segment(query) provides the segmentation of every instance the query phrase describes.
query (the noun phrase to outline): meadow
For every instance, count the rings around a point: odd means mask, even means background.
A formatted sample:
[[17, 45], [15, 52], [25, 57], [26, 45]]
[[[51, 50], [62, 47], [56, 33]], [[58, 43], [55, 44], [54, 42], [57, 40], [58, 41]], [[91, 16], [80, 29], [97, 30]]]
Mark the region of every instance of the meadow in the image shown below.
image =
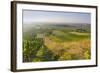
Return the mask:
[[24, 26], [23, 31], [23, 62], [39, 62], [52, 61], [56, 61], [73, 60], [86, 60], [91, 59], [91, 33], [90, 24], [62, 24], [46, 23], [39, 23], [37, 24], [36, 22], [36, 25], [32, 24], [29, 25], [31, 26], [26, 28], [28, 28], [27, 30]]

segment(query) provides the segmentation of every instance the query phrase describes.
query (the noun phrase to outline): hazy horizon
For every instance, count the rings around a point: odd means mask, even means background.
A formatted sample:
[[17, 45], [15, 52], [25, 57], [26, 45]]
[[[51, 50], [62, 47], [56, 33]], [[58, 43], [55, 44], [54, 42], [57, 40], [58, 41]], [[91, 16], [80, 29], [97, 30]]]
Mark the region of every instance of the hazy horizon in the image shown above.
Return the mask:
[[23, 22], [24, 24], [39, 23], [51, 23], [60, 24], [61, 23], [66, 24], [70, 23], [75, 24], [80, 24], [78, 23], [85, 24], [91, 24], [91, 14], [90, 13], [86, 13], [72, 12], [61, 12], [47, 11], [39, 11], [33, 10], [35, 11], [29, 10], [23, 10]]

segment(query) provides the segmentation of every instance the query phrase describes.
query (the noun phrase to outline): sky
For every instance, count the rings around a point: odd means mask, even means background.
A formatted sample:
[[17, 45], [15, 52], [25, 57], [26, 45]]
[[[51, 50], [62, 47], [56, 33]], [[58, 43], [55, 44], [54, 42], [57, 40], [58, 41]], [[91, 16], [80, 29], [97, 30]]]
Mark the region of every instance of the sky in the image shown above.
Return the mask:
[[28, 10], [23, 10], [23, 23], [25, 24], [29, 23], [27, 24], [36, 23], [85, 23], [90, 24], [91, 22], [91, 14], [89, 13], [84, 13], [80, 12], [82, 13], [76, 12], [61, 12], [47, 11], [42, 11]]

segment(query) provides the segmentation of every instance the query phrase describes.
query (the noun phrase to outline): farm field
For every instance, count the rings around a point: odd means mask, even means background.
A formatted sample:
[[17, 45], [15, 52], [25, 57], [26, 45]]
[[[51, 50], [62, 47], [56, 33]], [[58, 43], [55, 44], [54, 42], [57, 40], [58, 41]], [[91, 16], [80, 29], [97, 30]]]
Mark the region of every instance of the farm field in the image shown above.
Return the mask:
[[91, 59], [91, 31], [90, 24], [62, 24], [46, 23], [37, 23], [34, 25], [35, 24], [30, 24], [30, 27], [27, 26], [27, 28], [30, 28], [26, 30], [26, 28], [24, 25], [23, 30], [23, 62], [39, 62], [52, 61], [56, 61], [73, 60], [86, 60]]

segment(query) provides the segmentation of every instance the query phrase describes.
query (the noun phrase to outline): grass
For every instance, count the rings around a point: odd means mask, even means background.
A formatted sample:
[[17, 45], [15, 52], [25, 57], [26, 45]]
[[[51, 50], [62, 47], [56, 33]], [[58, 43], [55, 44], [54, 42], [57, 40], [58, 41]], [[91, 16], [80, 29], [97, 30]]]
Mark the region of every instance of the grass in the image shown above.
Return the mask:
[[[86, 59], [84, 58], [88, 59], [87, 58], [89, 59], [90, 58], [89, 54], [90, 56], [89, 51], [90, 53], [90, 48], [91, 44], [90, 46], [90, 40], [89, 39], [85, 39], [77, 41], [72, 41], [68, 42], [70, 41], [62, 42], [57, 42], [50, 40], [47, 38], [45, 40], [45, 44], [49, 49], [50, 50], [55, 54], [61, 56], [59, 57], [65, 56], [65, 54], [68, 54], [73, 57], [73, 56], [77, 56], [78, 59]], [[68, 56], [64, 57], [66, 58]], [[89, 57], [86, 57], [87, 56]], [[76, 58], [75, 57], [75, 59], [76, 59]]]
[[91, 47], [90, 42], [90, 34], [88, 33], [72, 32], [65, 32], [67, 33], [60, 31], [55, 31], [55, 33], [52, 33], [54, 34], [44, 38], [44, 43], [48, 48], [50, 50], [56, 55], [60, 56], [59, 60], [64, 60], [65, 57], [65, 60], [68, 60], [69, 57], [69, 61], [71, 59], [75, 59], [73, 60], [78, 59], [90, 59], [90, 45]]
[[50, 37], [48, 38], [54, 41], [59, 42], [72, 41], [76, 41], [87, 38], [90, 38], [90, 34], [89, 33], [85, 33], [73, 32], [65, 32], [67, 33], [60, 31], [53, 31], [56, 33], [52, 33], [54, 34], [47, 37]]
[[[55, 61], [56, 60], [56, 61], [62, 61], [62, 60], [81, 60], [84, 59], [86, 60], [91, 58], [91, 40], [90, 40], [91, 38], [90, 37], [91, 35], [90, 35], [90, 32], [85, 31], [87, 32], [75, 31], [76, 28], [72, 30], [72, 29], [69, 28], [69, 29], [65, 29], [65, 26], [64, 29], [63, 28], [62, 29], [47, 29], [47, 28], [43, 29], [42, 28], [38, 30], [38, 32], [33, 31], [36, 33], [32, 34], [33, 32], [30, 32], [26, 34], [24, 33], [26, 36], [24, 36], [25, 38], [24, 38], [24, 42], [23, 45], [25, 46], [23, 47], [23, 54], [24, 54], [24, 57], [23, 58], [24, 58], [24, 62], [41, 62], [41, 61]], [[26, 35], [29, 34], [29, 35]], [[28, 36], [31, 35], [31, 36]], [[29, 37], [27, 38], [27, 37]], [[32, 31], [32, 30], [31, 30]], [[42, 30], [43, 30], [43, 31]]]

